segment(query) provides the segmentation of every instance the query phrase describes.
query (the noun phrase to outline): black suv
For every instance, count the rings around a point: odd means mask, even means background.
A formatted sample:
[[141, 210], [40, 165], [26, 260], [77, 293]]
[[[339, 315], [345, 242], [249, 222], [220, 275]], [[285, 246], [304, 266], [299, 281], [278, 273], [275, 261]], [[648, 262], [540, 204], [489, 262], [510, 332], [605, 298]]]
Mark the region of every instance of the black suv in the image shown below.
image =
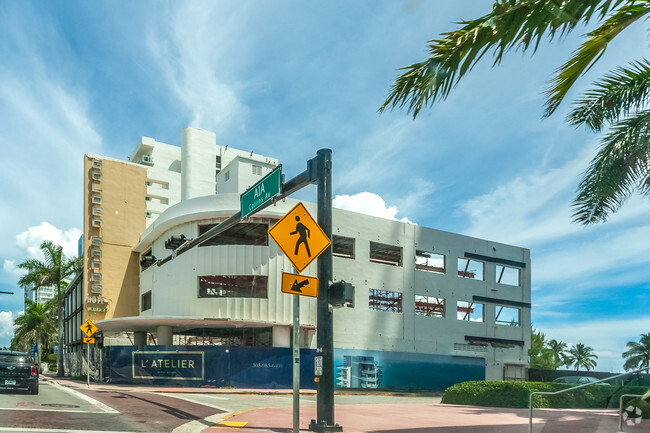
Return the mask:
[[39, 374], [36, 362], [26, 353], [11, 351], [0, 351], [0, 389], [26, 389], [32, 394], [38, 394], [39, 390]]

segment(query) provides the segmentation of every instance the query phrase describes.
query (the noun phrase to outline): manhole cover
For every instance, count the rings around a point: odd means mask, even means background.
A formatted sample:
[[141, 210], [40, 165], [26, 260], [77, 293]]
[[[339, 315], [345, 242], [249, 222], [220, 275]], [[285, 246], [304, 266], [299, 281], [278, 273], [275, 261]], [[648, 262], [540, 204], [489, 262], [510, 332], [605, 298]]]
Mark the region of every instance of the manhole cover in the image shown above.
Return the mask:
[[41, 404], [41, 406], [49, 407], [62, 408], [78, 408], [81, 407], [77, 405], [63, 404]]

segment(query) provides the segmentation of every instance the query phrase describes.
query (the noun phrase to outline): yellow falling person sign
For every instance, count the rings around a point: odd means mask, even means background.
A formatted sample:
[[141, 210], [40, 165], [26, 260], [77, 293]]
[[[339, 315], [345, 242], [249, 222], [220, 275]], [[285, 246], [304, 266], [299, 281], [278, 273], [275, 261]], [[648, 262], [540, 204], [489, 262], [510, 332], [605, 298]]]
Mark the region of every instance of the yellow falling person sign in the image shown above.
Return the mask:
[[326, 249], [330, 244], [330, 240], [317, 223], [309, 213], [302, 203], [298, 203], [281, 219], [270, 229], [268, 233], [275, 241], [279, 247], [295, 267], [298, 272], [301, 272]]

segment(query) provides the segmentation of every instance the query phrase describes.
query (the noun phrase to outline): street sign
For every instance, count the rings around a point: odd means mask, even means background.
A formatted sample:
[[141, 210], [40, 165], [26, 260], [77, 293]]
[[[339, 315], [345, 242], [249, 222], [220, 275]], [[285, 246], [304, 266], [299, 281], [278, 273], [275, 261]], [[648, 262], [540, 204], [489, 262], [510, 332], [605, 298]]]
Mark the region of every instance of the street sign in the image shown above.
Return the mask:
[[88, 337], [84, 337], [83, 339], [83, 343], [95, 344], [95, 338]]
[[279, 194], [281, 190], [281, 166], [279, 166], [268, 174], [245, 192], [241, 194], [240, 198], [241, 206], [241, 218], [243, 218], [254, 213], [259, 208]]
[[298, 272], [301, 272], [330, 245], [330, 240], [322, 229], [308, 212], [302, 203], [298, 203], [281, 219], [267, 231], [294, 266]]
[[91, 337], [97, 330], [98, 329], [90, 319], [88, 319], [84, 324], [80, 326], [80, 329], [88, 336], [86, 337]]
[[282, 272], [282, 279], [281, 292], [289, 294], [313, 297], [318, 297], [318, 279], [314, 277], [307, 277], [296, 274], [286, 273]]

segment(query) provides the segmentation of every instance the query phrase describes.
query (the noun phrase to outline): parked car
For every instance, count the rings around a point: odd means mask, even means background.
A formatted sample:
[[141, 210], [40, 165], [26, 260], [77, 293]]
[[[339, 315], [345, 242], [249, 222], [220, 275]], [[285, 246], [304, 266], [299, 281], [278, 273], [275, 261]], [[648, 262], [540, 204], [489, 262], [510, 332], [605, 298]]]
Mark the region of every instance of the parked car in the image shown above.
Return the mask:
[[38, 394], [39, 390], [39, 374], [37, 364], [27, 353], [12, 351], [0, 351], [0, 389], [18, 390], [21, 389], [26, 390], [32, 394]]
[[[560, 377], [553, 380], [554, 383], [563, 383], [573, 385], [579, 385], [591, 383], [595, 383], [599, 380], [601, 380], [594, 377], [586, 376], [568, 376], [564, 377]], [[595, 385], [612, 386], [605, 382], [600, 382]]]

